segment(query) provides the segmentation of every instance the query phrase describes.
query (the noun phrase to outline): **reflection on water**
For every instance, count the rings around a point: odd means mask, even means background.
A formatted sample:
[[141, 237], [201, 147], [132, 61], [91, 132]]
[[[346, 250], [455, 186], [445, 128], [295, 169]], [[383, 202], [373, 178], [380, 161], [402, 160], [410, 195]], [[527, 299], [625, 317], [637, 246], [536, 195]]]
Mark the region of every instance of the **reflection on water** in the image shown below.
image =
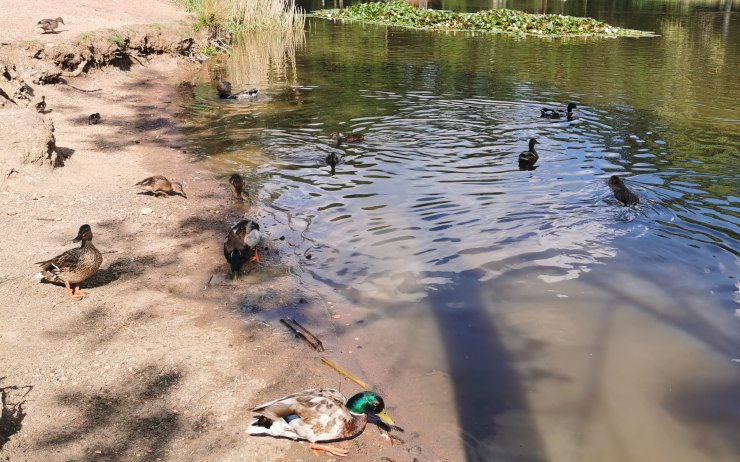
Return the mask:
[[[349, 318], [366, 321], [338, 332], [345, 347], [352, 347], [354, 337], [387, 339], [358, 350], [353, 357], [397, 404], [392, 411], [417, 431], [425, 459], [599, 461], [664, 460], [736, 460], [740, 412], [721, 403], [740, 402], [740, 368], [728, 360], [740, 356], [740, 320], [733, 316], [737, 305], [740, 123], [736, 104], [740, 91], [740, 18], [722, 2], [581, 2], [508, 2], [507, 7], [591, 15], [622, 26], [657, 31], [657, 39], [545, 40], [486, 35], [435, 33], [308, 20], [304, 46], [249, 44], [226, 63], [225, 75], [240, 86], [259, 85], [265, 95], [249, 105], [218, 101], [210, 84], [197, 87], [195, 101], [184, 110], [195, 152], [210, 157], [219, 172], [242, 171], [259, 192], [265, 226], [294, 230], [295, 254], [313, 256], [299, 268], [305, 283], [337, 289], [335, 297], [352, 306]], [[639, 207], [623, 208], [611, 197], [605, 179], [618, 173], [641, 198]], [[530, 172], [518, 171], [516, 160], [530, 136], [539, 139], [539, 168]], [[571, 100], [579, 105], [573, 122], [539, 119], [540, 106], [565, 106]], [[330, 133], [364, 133], [365, 143], [336, 146]], [[487, 8], [491, 2], [428, 2], [429, 6], [457, 9]], [[333, 176], [323, 160], [330, 151], [343, 157]]]

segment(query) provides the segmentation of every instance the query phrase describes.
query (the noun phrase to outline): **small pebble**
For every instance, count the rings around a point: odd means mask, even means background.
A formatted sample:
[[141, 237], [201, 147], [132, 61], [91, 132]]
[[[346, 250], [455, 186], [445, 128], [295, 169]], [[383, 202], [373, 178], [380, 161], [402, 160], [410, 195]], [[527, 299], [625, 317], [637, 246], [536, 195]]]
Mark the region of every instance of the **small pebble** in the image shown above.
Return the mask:
[[141, 210], [141, 214], [143, 215], [147, 215], [152, 213], [153, 211], [152, 209], [147, 207], [148, 208], [142, 208]]

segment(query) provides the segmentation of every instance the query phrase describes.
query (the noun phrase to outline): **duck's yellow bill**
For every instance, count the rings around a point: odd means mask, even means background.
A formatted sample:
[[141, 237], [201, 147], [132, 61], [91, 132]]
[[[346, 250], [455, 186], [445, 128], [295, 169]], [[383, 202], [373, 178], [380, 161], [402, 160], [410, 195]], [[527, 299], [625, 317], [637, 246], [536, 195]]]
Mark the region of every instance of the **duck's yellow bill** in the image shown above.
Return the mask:
[[384, 410], [376, 414], [380, 419], [382, 421], [388, 425], [395, 425], [395, 423], [391, 417], [387, 414], [386, 410]]

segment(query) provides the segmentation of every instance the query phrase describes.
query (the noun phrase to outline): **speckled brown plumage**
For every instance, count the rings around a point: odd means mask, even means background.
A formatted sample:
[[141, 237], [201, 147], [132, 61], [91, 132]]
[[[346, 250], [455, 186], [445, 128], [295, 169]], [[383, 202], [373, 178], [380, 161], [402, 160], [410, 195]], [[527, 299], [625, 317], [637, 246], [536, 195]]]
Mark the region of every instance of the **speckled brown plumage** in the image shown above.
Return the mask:
[[136, 183], [137, 186], [141, 186], [147, 189], [147, 191], [158, 197], [161, 196], [165, 197], [169, 195], [180, 195], [185, 198], [187, 198], [186, 194], [184, 193], [182, 185], [178, 182], [171, 181], [162, 175], [156, 175], [145, 179], [140, 182]]

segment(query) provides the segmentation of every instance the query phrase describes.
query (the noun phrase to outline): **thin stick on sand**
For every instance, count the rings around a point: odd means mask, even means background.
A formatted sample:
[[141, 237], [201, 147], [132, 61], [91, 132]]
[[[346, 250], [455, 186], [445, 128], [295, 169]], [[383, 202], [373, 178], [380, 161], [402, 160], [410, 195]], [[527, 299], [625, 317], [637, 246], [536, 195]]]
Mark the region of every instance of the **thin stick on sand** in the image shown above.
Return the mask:
[[280, 322], [287, 326], [290, 329], [297, 335], [302, 338], [308, 343], [315, 349], [320, 352], [324, 352], [324, 348], [322, 342], [316, 338], [313, 334], [300, 324], [294, 319], [285, 317], [280, 319]]
[[325, 364], [332, 368], [340, 374], [352, 381], [364, 389], [368, 388], [367, 384], [361, 380], [345, 369], [335, 363], [329, 359], [325, 357], [321, 357], [321, 361]]

